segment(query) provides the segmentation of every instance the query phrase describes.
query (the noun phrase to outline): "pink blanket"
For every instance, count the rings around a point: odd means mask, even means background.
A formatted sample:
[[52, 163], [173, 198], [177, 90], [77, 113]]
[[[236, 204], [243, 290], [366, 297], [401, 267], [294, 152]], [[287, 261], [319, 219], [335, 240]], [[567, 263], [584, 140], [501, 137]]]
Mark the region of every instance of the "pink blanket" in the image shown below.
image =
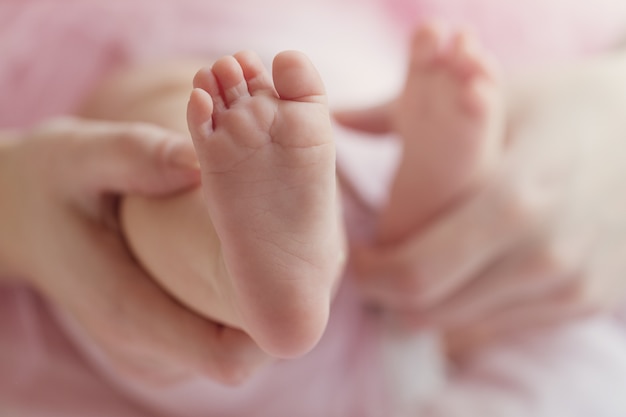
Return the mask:
[[[376, 325], [362, 311], [348, 277], [334, 307], [328, 331], [319, 346], [304, 359], [276, 364], [239, 389], [223, 388], [203, 379], [156, 391], [117, 377], [97, 350], [53, 308], [27, 288], [0, 288], [0, 415], [131, 416], [165, 415], [172, 416], [388, 416], [395, 405], [408, 406], [412, 416], [477, 416], [623, 417], [626, 413], [626, 401], [618, 390], [626, 385], [626, 334], [620, 321], [611, 317], [599, 318], [486, 352], [465, 370], [456, 371], [413, 404], [408, 403], [390, 382], [418, 383], [422, 374], [440, 372], [428, 351], [401, 352], [413, 375], [389, 375], [386, 356], [390, 352]], [[626, 5], [623, 1], [549, 0], [341, 0], [265, 0], [261, 9], [257, 0], [85, 1], [4, 0], [0, 6], [0, 127], [23, 127], [55, 114], [71, 112], [85, 92], [110, 70], [126, 63], [190, 56], [212, 57], [244, 48], [257, 49], [267, 60], [280, 49], [296, 48], [306, 51], [320, 67], [335, 105], [372, 102], [393, 95], [401, 80], [405, 39], [408, 29], [425, 17], [435, 16], [473, 25], [483, 40], [511, 67], [571, 59], [582, 54], [604, 49], [616, 41], [621, 28], [626, 28]], [[357, 144], [345, 134], [340, 142], [340, 161], [369, 201], [375, 204], [384, 192], [395, 151]], [[350, 228], [354, 236], [366, 233], [370, 220], [348, 206]]]

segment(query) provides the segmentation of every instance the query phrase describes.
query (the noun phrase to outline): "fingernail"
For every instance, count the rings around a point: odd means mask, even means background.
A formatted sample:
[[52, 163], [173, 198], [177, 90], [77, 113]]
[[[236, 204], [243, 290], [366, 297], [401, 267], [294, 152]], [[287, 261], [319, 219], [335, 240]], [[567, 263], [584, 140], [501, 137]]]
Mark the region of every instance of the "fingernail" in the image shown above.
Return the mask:
[[168, 158], [170, 163], [178, 167], [188, 169], [195, 170], [199, 170], [200, 166], [198, 160], [195, 150], [191, 144], [187, 142], [180, 142], [172, 145], [168, 154]]

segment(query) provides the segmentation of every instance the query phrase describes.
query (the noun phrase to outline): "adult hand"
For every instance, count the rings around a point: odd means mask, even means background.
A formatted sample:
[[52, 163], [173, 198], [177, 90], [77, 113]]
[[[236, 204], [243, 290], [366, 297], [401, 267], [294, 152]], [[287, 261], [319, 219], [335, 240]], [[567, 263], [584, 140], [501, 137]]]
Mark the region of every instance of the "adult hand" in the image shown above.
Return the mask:
[[116, 218], [116, 195], [125, 194], [164, 195], [199, 184], [199, 171], [191, 142], [162, 129], [150, 125], [95, 122], [66, 118], [46, 123], [20, 135], [19, 140], [6, 142], [0, 154], [0, 231], [0, 264], [15, 276], [21, 276], [78, 322], [104, 351], [121, 371], [144, 380], [161, 383], [191, 375], [204, 375], [227, 384], [239, 383], [266, 359], [249, 337], [242, 332], [213, 323], [194, 314], [169, 297], [135, 262], [118, 230]]
[[[544, 327], [588, 313], [611, 308], [623, 300], [626, 293], [626, 184], [626, 129], [621, 112], [624, 107], [626, 84], [624, 59], [615, 57], [580, 68], [522, 80], [510, 91], [510, 133], [503, 157], [494, 175], [408, 240], [386, 247], [373, 246], [353, 248], [352, 263], [359, 273], [361, 286], [366, 297], [415, 326], [431, 326], [442, 329], [454, 352], [463, 353], [510, 334]], [[362, 112], [342, 112], [336, 118], [346, 126], [373, 132], [383, 132], [389, 129], [389, 106], [382, 106]]]

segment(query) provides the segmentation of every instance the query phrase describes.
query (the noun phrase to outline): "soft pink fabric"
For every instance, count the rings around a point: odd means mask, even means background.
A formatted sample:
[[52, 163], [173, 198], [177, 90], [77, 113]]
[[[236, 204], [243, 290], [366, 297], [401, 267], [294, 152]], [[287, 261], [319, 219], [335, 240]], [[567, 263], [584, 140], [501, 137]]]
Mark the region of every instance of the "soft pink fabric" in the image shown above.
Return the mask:
[[[566, 60], [613, 45], [626, 17], [626, 3], [621, 1], [553, 0], [390, 0], [386, 2], [350, 0], [265, 0], [261, 9], [257, 0], [85, 1], [6, 0], [0, 6], [0, 127], [23, 127], [53, 115], [70, 112], [92, 85], [113, 68], [133, 62], [188, 56], [212, 57], [244, 48], [257, 49], [267, 61], [278, 49], [297, 48], [306, 51], [321, 69], [334, 104], [362, 103], [390, 96], [400, 83], [403, 69], [403, 46], [408, 28], [425, 17], [441, 17], [473, 24], [482, 38], [510, 67]], [[394, 400], [383, 365], [385, 343], [374, 323], [361, 308], [348, 277], [333, 310], [330, 326], [320, 345], [304, 359], [276, 364], [239, 389], [219, 387], [209, 381], [194, 381], [168, 389], [149, 389], [115, 375], [95, 348], [62, 315], [58, 321], [55, 310], [25, 287], [0, 288], [0, 414], [36, 416], [230, 416], [317, 417], [388, 416]], [[478, 357], [469, 368], [453, 373], [449, 381], [431, 396], [413, 405], [413, 416], [518, 416], [619, 417], [626, 415], [626, 402], [616, 390], [626, 385], [626, 338], [622, 322], [612, 318], [599, 318], [528, 340], [519, 340]], [[356, 142], [340, 134], [340, 163], [372, 205], [381, 200], [396, 150]], [[352, 235], [364, 237], [372, 220], [348, 204], [348, 221]], [[407, 365], [408, 373], [420, 374], [419, 367]]]
[[607, 41], [623, 35], [626, 22], [624, 18], [625, 3], [619, 0], [599, 0], [592, 2], [572, 0], [397, 0], [387, 0], [391, 12], [402, 31], [407, 32], [425, 16], [436, 18], [462, 26], [466, 26], [475, 31], [484, 43], [509, 67], [533, 65], [537, 63], [576, 56], [583, 52], [592, 52], [604, 47]]

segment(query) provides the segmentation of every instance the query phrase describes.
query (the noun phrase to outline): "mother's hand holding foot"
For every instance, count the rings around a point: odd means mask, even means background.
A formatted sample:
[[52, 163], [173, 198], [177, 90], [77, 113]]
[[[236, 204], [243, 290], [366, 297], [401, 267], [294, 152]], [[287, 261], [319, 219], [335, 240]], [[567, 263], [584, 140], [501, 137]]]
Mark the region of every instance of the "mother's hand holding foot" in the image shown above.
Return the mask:
[[[626, 259], [623, 255], [626, 244], [626, 174], [623, 162], [626, 157], [625, 125], [621, 116], [626, 95], [625, 57], [615, 56], [596, 60], [574, 70], [562, 70], [517, 80], [509, 89], [509, 135], [495, 173], [469, 194], [405, 240], [392, 244], [358, 248], [353, 251], [353, 262], [363, 278], [360, 283], [371, 300], [391, 310], [414, 326], [442, 328], [453, 353], [466, 354], [487, 343], [521, 331], [534, 330], [585, 314], [611, 309], [623, 300], [626, 292]], [[386, 118], [392, 113], [384, 106], [364, 113], [343, 113], [339, 119], [350, 126], [371, 131], [384, 130], [393, 124]], [[407, 290], [412, 294], [411, 301], [407, 306]]]
[[26, 280], [76, 320], [123, 372], [151, 382], [164, 382], [189, 375], [202, 374], [225, 383], [238, 383], [264, 361], [265, 357], [245, 333], [217, 325], [192, 313], [173, 300], [138, 266], [128, 251], [117, 226], [115, 199], [120, 194], [160, 195], [173, 193], [197, 184], [200, 178], [192, 145], [166, 130], [143, 124], [96, 122], [67, 118], [50, 122], [0, 141], [0, 231], [0, 273]]

